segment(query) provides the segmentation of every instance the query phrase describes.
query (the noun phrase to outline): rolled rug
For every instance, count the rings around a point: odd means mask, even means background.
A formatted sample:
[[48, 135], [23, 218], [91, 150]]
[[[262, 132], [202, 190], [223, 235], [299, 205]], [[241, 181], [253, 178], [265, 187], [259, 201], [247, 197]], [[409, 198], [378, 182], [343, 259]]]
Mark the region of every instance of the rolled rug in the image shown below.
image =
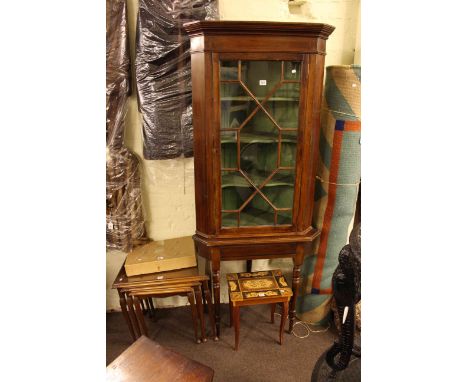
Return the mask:
[[361, 65], [347, 65], [345, 66], [330, 66], [326, 68], [326, 77], [321, 122], [319, 149], [319, 159], [314, 198], [315, 206], [312, 225], [321, 230], [321, 234], [314, 244], [312, 255], [306, 258], [302, 270], [301, 294], [297, 302], [299, 319], [307, 322], [318, 323], [326, 319], [329, 312], [332, 294], [331, 282], [333, 273], [338, 264], [338, 255], [341, 249], [347, 242], [354, 216], [361, 174], [360, 163], [360, 147], [361, 125], [360, 105]]
[[217, 3], [213, 0], [187, 0], [183, 1], [163, 0], [139, 0], [139, 5], [137, 27], [135, 68], [136, 74], [136, 83], [139, 109], [142, 119], [143, 149], [144, 159], [150, 160], [173, 159], [181, 156], [188, 157], [193, 157], [193, 141], [190, 40], [183, 27], [184, 23], [189, 21], [211, 19], [217, 17], [218, 10]]

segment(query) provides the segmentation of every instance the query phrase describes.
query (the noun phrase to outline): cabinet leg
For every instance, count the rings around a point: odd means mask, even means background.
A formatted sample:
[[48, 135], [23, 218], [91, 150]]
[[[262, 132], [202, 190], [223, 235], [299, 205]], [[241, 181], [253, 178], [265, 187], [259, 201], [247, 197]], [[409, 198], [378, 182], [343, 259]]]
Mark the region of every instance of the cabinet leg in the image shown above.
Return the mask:
[[136, 341], [136, 336], [133, 327], [132, 323], [130, 319], [128, 311], [124, 293], [119, 290], [118, 291], [122, 313], [131, 335], [134, 341], [135, 339]]
[[214, 340], [217, 341], [218, 339], [216, 332], [215, 322], [214, 315], [214, 311], [212, 301], [211, 293], [208, 284], [208, 282], [209, 281], [205, 280], [202, 282], [204, 291], [205, 298], [205, 302], [207, 305], [208, 310], [208, 314], [211, 326], [212, 334]]
[[[209, 313], [208, 310], [209, 308], [206, 300], [208, 295], [206, 291], [209, 291], [209, 295], [211, 296], [212, 289], [210, 288], [212, 287], [211, 278], [207, 281], [203, 281], [203, 286], [204, 292], [203, 290], [204, 299], [205, 307], [204, 305], [205, 313]], [[205, 259], [205, 275], [211, 275], [210, 261], [207, 259]]]
[[233, 315], [235, 331], [235, 349], [237, 352], [239, 345], [240, 323], [240, 307], [238, 306], [233, 306]]
[[[205, 262], [205, 275], [211, 275], [211, 273], [210, 260], [206, 259]], [[212, 282], [211, 278], [208, 282], [208, 288], [211, 292], [212, 288]]]
[[301, 267], [303, 262], [304, 254], [304, 245], [298, 245], [296, 249], [296, 254], [294, 258], [294, 264], [292, 282], [292, 289], [293, 295], [290, 301], [289, 312], [289, 333], [292, 333], [293, 328], [296, 315], [296, 303], [299, 290], [299, 287], [301, 279]]
[[292, 289], [293, 295], [290, 301], [289, 318], [289, 333], [292, 333], [293, 328], [296, 315], [296, 303], [299, 286], [300, 278], [300, 266], [295, 265], [293, 270]]
[[195, 292], [195, 296], [198, 314], [198, 317], [200, 321], [201, 333], [201, 339], [204, 343], [205, 342], [207, 341], [205, 329], [205, 323], [203, 307], [203, 302], [201, 290], [201, 286], [199, 285], [194, 288]]
[[215, 310], [215, 315], [216, 331], [218, 338], [220, 335], [220, 320], [221, 322], [220, 315], [220, 250], [217, 248], [213, 248], [211, 255], [212, 275], [214, 296]]

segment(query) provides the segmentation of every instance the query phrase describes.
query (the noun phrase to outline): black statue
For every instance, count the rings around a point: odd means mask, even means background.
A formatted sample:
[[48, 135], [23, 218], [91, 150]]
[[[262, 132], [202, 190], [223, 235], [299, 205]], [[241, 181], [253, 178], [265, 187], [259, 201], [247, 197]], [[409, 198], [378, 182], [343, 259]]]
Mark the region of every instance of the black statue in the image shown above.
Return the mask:
[[[334, 273], [332, 281], [333, 288], [333, 292], [341, 325], [339, 340], [335, 342], [331, 348], [320, 358], [315, 366], [312, 376], [312, 382], [340, 380], [345, 381], [355, 381], [357, 376], [360, 371], [355, 368], [347, 374], [344, 370], [348, 367], [352, 356], [360, 359], [360, 347], [354, 344], [355, 314], [355, 304], [359, 302], [361, 298], [361, 232], [360, 223], [354, 227], [350, 237], [350, 243], [344, 246], [339, 255], [339, 264]], [[326, 365], [323, 361], [325, 357]]]

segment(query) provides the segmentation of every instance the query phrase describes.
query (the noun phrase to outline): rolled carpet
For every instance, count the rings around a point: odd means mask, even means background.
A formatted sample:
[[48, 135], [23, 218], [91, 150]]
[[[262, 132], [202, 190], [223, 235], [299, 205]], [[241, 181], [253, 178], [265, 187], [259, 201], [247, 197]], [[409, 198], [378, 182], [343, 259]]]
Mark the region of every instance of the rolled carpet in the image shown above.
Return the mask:
[[321, 235], [314, 243], [313, 254], [305, 259], [302, 271], [301, 294], [298, 298], [297, 306], [298, 316], [303, 321], [318, 323], [326, 318], [329, 312], [332, 293], [331, 285], [332, 275], [338, 263], [338, 255], [341, 249], [347, 242], [355, 210], [361, 173], [360, 168], [360, 147], [361, 125], [360, 104], [361, 68], [359, 65], [328, 66], [326, 72], [319, 147], [320, 151], [314, 199], [315, 206], [312, 225], [321, 230]]

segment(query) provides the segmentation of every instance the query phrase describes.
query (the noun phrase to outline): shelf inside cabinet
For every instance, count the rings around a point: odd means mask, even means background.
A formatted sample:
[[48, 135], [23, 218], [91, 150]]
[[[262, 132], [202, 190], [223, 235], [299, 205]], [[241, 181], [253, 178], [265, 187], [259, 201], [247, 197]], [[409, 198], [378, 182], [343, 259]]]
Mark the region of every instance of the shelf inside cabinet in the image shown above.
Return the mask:
[[[240, 227], [249, 226], [273, 226], [274, 218], [274, 213], [262, 211], [263, 210], [253, 208], [243, 210], [240, 214]], [[223, 227], [237, 227], [237, 213], [223, 213]], [[283, 214], [278, 213], [277, 225], [291, 225], [291, 215], [285, 214], [283, 211]]]
[[[231, 187], [247, 187], [249, 188], [253, 186], [237, 171], [229, 171], [229, 174], [223, 174], [222, 177], [221, 188]], [[283, 174], [279, 172], [275, 174], [273, 179], [266, 183], [264, 187], [270, 187], [287, 186], [294, 187], [294, 176], [291, 174]], [[262, 173], [257, 176], [250, 174], [249, 176], [254, 183], [255, 184], [259, 184], [263, 180], [267, 178], [268, 174]]]
[[[255, 100], [252, 97], [248, 96], [231, 96], [227, 97], [225, 96], [220, 98], [222, 102], [223, 101], [229, 102], [236, 101], [245, 101], [247, 102]], [[299, 97], [270, 97], [269, 96], [268, 101], [281, 102], [299, 102]], [[266, 98], [264, 97], [256, 97], [257, 100], [261, 102]]]
[[[277, 135], [269, 134], [265, 134], [243, 133], [241, 129], [240, 139], [241, 143], [249, 144], [260, 143], [277, 143], [279, 139]], [[297, 136], [283, 132], [282, 135], [282, 140], [281, 138], [282, 143], [293, 143], [293, 144], [297, 143]], [[234, 144], [238, 142], [235, 136], [225, 136], [221, 135], [221, 144]]]

